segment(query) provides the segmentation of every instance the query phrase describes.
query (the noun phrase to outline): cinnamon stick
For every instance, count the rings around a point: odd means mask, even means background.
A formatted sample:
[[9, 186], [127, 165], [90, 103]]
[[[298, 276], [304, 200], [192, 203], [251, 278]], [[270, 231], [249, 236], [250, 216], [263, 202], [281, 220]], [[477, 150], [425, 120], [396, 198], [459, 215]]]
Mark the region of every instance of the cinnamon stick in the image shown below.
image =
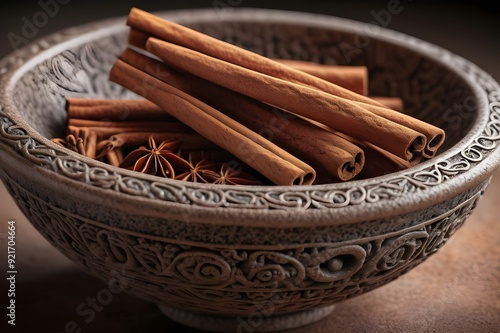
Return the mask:
[[70, 134], [66, 136], [66, 146], [70, 149], [80, 154], [85, 156], [85, 149], [83, 140], [81, 137], [73, 135], [74, 134]]
[[140, 48], [145, 48], [144, 38], [137, 38], [146, 34], [208, 55], [221, 60], [265, 74], [291, 82], [313, 87], [337, 96], [374, 105], [383, 106], [369, 98], [314, 76], [295, 69], [273, 60], [236, 46], [172, 22], [160, 18], [154, 15], [136, 8], [132, 8], [127, 19], [127, 25], [140, 31], [140, 33], [132, 33], [133, 38], [129, 38], [129, 43]]
[[[313, 62], [287, 59], [274, 59], [279, 62], [320, 78], [360, 94], [364, 95], [368, 95], [368, 70], [366, 66], [348, 66], [326, 65]], [[401, 112], [403, 111], [403, 102], [401, 98], [396, 97], [370, 96], [370, 98], [387, 108]], [[148, 38], [147, 34], [142, 33], [142, 38]]]
[[320, 78], [349, 90], [365, 96], [368, 94], [368, 71], [366, 66], [347, 66], [327, 65], [319, 64], [314, 62], [285, 59], [274, 59], [277, 61], [298, 70]]
[[316, 168], [318, 183], [326, 183], [351, 180], [364, 169], [365, 161], [364, 151], [359, 147], [338, 136], [299, 118], [290, 119], [276, 114], [270, 107], [261, 103], [255, 102], [233, 104], [238, 98], [226, 100], [225, 104], [232, 104], [234, 108], [224, 107], [224, 113], [255, 131], [261, 131], [265, 135], [269, 135], [274, 143]]
[[[425, 148], [422, 152], [422, 155], [427, 158], [433, 158], [440, 146], [444, 143], [445, 137], [445, 132], [441, 129], [437, 127], [413, 117], [403, 114], [403, 102], [400, 98], [392, 97], [370, 97], [371, 99], [384, 106], [384, 107], [375, 106], [365, 102], [360, 102], [362, 107], [380, 116], [408, 127], [425, 135], [427, 143]], [[361, 73], [356, 73], [356, 69], [351, 69], [352, 66], [338, 66], [322, 65], [311, 62], [307, 62], [292, 60], [277, 60], [280, 62], [302, 71], [340, 85], [346, 88], [354, 91], [355, 86], [354, 83], [346, 83], [342, 84], [335, 75], [344, 68], [347, 78], [352, 79], [359, 75], [363, 77]], [[368, 76], [366, 67], [359, 67], [365, 70], [364, 76], [365, 82], [367, 92]], [[391, 111], [396, 109], [399, 113]]]
[[94, 133], [95, 132], [98, 138], [98, 141], [102, 140], [107, 139], [111, 136], [116, 134], [123, 133], [142, 132], [147, 131], [154, 133], [159, 132], [171, 132], [173, 133], [192, 132], [192, 129], [178, 122], [170, 122], [160, 123], [153, 127], [143, 126], [139, 126], [142, 124], [135, 124], [130, 122], [117, 127], [117, 126], [112, 127], [106, 126], [105, 127], [106, 123], [100, 123], [95, 126], [86, 126], [82, 124], [83, 126], [68, 125], [67, 129], [69, 133], [78, 133], [82, 130], [87, 130], [91, 129]]
[[145, 46], [148, 38], [152, 36], [151, 34], [146, 32], [139, 29], [135, 29], [132, 25], [129, 30], [128, 39], [128, 44], [140, 48], [145, 49]]
[[106, 153], [106, 158], [109, 164], [114, 166], [119, 167], [123, 160], [123, 155], [121, 149], [117, 148], [118, 149], [111, 150]]
[[361, 179], [370, 178], [383, 175], [389, 173], [400, 171], [416, 165], [421, 161], [422, 157], [421, 155], [415, 155], [413, 159], [408, 161], [396, 156], [389, 152], [368, 142], [357, 140], [345, 134], [333, 130], [322, 124], [313, 121], [309, 121], [313, 124], [344, 139], [345, 140], [362, 149], [364, 153], [365, 161], [364, 166], [358, 175], [353, 178], [356, 179]]
[[124, 122], [116, 121], [101, 121], [82, 119], [68, 119], [68, 131], [73, 134], [78, 133], [83, 130], [91, 130], [97, 134], [98, 141], [106, 139], [113, 135], [121, 133], [144, 132], [148, 131], [153, 133], [157, 132], [180, 133], [189, 133], [194, 131], [191, 128], [178, 121], [158, 121], [154, 122], [150, 121], [128, 121]]
[[[358, 93], [367, 94], [368, 76], [366, 67], [360, 66], [344, 66], [322, 65], [316, 63], [303, 61], [278, 59], [277, 61], [325, 80], [339, 85]], [[445, 134], [442, 129], [409, 116], [403, 115], [396, 115], [392, 112], [369, 105], [362, 104], [368, 110], [386, 118], [404, 125], [424, 134], [427, 139], [427, 143], [426, 148], [421, 152], [425, 157], [430, 158], [434, 157], [438, 149], [444, 142]], [[385, 108], [397, 111], [401, 113], [404, 108], [402, 99], [395, 97], [381, 97], [371, 96], [370, 98], [384, 106]]]
[[404, 103], [402, 99], [398, 97], [392, 97], [374, 96], [370, 96], [372, 99], [380, 103], [385, 106], [385, 107], [399, 112], [403, 112], [404, 110]]
[[92, 130], [88, 128], [80, 128], [76, 129], [72, 129], [68, 134], [64, 142], [60, 139], [55, 141], [57, 143], [63, 146], [71, 149], [80, 154], [88, 157], [93, 159], [96, 157], [96, 153], [98, 137], [97, 133]]
[[168, 133], [132, 132], [130, 133], [121, 133], [110, 136], [109, 139], [100, 141], [97, 148], [101, 155], [105, 155], [110, 151], [127, 146], [145, 146], [148, 142], [148, 140], [151, 135], [156, 142], [171, 141], [175, 141], [177, 140], [181, 142], [181, 151], [188, 151], [199, 150], [203, 151], [220, 149], [220, 148], [202, 136], [195, 132], [191, 133]]
[[177, 131], [186, 131], [187, 127], [177, 121], [175, 122], [146, 121], [119, 121], [97, 120], [79, 119], [72, 118], [68, 119], [68, 126], [85, 127], [98, 127], [121, 128], [127, 128], [134, 127], [138, 129], [157, 128], [165, 128], [180, 129]]
[[279, 79], [232, 64], [200, 53], [189, 49], [150, 37], [146, 44], [146, 49], [160, 58], [168, 64], [225, 87], [279, 108], [319, 122], [362, 141], [368, 141], [406, 160], [412, 159], [415, 154], [419, 154], [425, 146], [426, 138], [421, 133], [377, 115], [361, 107], [355, 103], [319, 90]]
[[[321, 65], [316, 63], [293, 60], [285, 60], [281, 59], [276, 61], [278, 61], [294, 68], [305, 72], [359, 93], [367, 94], [368, 86], [368, 76], [366, 67]], [[373, 107], [362, 102], [361, 106], [378, 115], [404, 125], [424, 134], [427, 139], [427, 144], [422, 153], [424, 157], [429, 158], [434, 157], [438, 149], [444, 142], [445, 138], [445, 134], [443, 130], [435, 126], [418, 120], [418, 119], [404, 115], [398, 115], [390, 111], [382, 109], [379, 107]], [[369, 97], [382, 105], [387, 109], [395, 110], [399, 112], [403, 112], [403, 102], [400, 98], [394, 97]], [[364, 84], [365, 90], [359, 91]], [[346, 75], [343, 78], [342, 74]]]
[[97, 150], [97, 144], [98, 136], [96, 132], [89, 129], [87, 137], [85, 155], [91, 159], [95, 159]]
[[67, 144], [66, 139], [62, 138], [52, 138], [51, 141], [57, 145], [61, 147], [67, 148]]
[[153, 103], [146, 100], [140, 100], [102, 99], [79, 98], [66, 98], [66, 109], [68, 114], [68, 118], [73, 119], [79, 119], [107, 121], [149, 121], [153, 120], [174, 121], [173, 117], [169, 116]]
[[321, 171], [317, 175], [324, 175], [318, 181], [327, 182], [352, 179], [364, 166], [364, 155], [361, 149], [342, 138], [292, 115], [283, 112], [270, 106], [187, 73], [180, 73], [170, 68], [165, 64], [127, 48], [120, 56], [121, 60], [199, 99], [253, 130], [267, 137], [276, 144], [314, 167], [318, 167]]
[[424, 135], [426, 139], [426, 143], [422, 151], [422, 155], [427, 158], [431, 158], [435, 156], [440, 146], [444, 143], [445, 137], [445, 131], [431, 124], [405, 114], [387, 108], [370, 105], [362, 103], [359, 103], [359, 105], [376, 115], [412, 129]]
[[377, 147], [368, 145], [363, 147], [367, 161], [365, 167], [354, 179], [364, 179], [371, 178], [388, 174], [404, 170], [412, 166], [409, 162], [399, 158]]
[[127, 64], [121, 60], [117, 60], [110, 73], [111, 80], [127, 88], [140, 94], [159, 106], [164, 110], [186, 124], [211, 141], [230, 152], [237, 157], [276, 184], [282, 185], [303, 184], [310, 184], [314, 181], [315, 173], [312, 168], [292, 155], [267, 141], [252, 131], [212, 108], [206, 104], [163, 82]]
[[[132, 38], [128, 39], [132, 45], [142, 48], [146, 48], [146, 43], [145, 35], [150, 35], [185, 47], [224, 61], [284, 80], [319, 89], [330, 94], [361, 103], [385, 108], [382, 104], [368, 97], [359, 94], [314, 76], [260, 55], [177, 24], [168, 21], [136, 8], [132, 8], [127, 19], [127, 24], [140, 32], [132, 32]], [[419, 123], [419, 127], [429, 132], [425, 134], [427, 144], [423, 153], [426, 157], [433, 157], [444, 141], [444, 132], [436, 132], [436, 128], [430, 128]], [[378, 115], [384, 117], [390, 116], [398, 112], [368, 109]], [[387, 119], [397, 122], [402, 117], [396, 116]]]

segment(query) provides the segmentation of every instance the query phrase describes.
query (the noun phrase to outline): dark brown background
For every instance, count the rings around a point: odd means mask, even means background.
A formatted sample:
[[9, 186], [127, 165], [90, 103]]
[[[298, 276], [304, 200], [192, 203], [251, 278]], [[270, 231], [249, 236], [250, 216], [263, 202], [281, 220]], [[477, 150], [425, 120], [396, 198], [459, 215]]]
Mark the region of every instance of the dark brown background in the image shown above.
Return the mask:
[[[342, 332], [499, 332], [500, 326], [500, 209], [498, 202], [500, 195], [500, 175], [498, 171], [492, 184], [472, 216], [438, 254], [396, 281], [367, 294], [339, 304], [334, 313], [324, 320], [293, 332], [315, 333]], [[31, 226], [17, 209], [1, 184], [0, 187], [0, 232], [5, 233], [7, 220], [14, 219], [17, 223], [17, 327], [8, 327], [7, 332], [63, 332], [67, 322], [75, 320], [83, 332], [199, 332], [179, 325], [165, 318], [153, 305], [124, 294], [117, 294], [110, 304], [97, 313], [95, 320], [87, 325], [76, 313], [77, 306], [89, 297], [95, 297], [106, 285], [84, 273], [47, 243]], [[500, 54], [500, 25], [498, 6], [485, 1], [438, 2], [401, 0], [403, 12], [393, 16], [388, 28], [406, 33], [439, 45], [472, 61], [500, 81], [500, 68], [498, 61]], [[57, 30], [103, 18], [126, 15], [132, 5], [150, 11], [198, 7], [213, 8], [214, 1], [90, 1], [72, 0], [59, 8], [59, 13], [49, 20], [48, 24], [40, 28], [34, 38], [42, 37]], [[342, 3], [327, 1], [260, 1], [242, 0], [240, 7], [262, 7], [319, 13], [344, 17], [366, 22], [374, 19], [369, 12], [384, 10], [388, 1], [347, 1]], [[0, 57], [8, 55], [13, 49], [7, 37], [9, 32], [21, 34], [23, 16], [30, 20], [40, 8], [36, 1], [3, 1], [0, 5]], [[5, 279], [6, 245], [2, 237], [0, 261], [3, 283], [0, 292], [5, 300]], [[7, 319], [2, 309], [0, 319], [2, 327]], [[221, 0], [228, 4], [232, 0]]]

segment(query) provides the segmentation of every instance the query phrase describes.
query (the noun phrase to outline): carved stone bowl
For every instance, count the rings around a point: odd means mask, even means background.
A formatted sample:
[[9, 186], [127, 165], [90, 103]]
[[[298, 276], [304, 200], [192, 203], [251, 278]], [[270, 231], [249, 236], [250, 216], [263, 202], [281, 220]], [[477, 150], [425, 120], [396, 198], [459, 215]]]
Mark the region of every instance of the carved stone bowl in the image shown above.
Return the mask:
[[197, 10], [160, 13], [165, 17], [271, 57], [299, 59], [346, 65], [366, 65], [369, 69], [371, 94], [403, 97], [407, 112], [444, 128], [448, 138], [438, 156], [408, 170], [370, 179], [334, 184], [303, 186], [230, 186], [197, 184], [160, 178], [121, 169], [83, 157], [52, 143], [48, 138], [63, 135], [65, 125], [64, 98], [68, 96], [112, 98], [131, 97], [131, 93], [107, 80], [109, 69], [126, 44], [127, 29], [123, 18], [91, 24], [54, 34], [17, 51], [0, 63], [0, 176], [20, 208], [40, 233], [57, 248], [92, 274], [139, 297], [157, 303], [166, 315], [185, 324], [211, 330], [270, 331], [300, 326], [319, 319], [331, 312], [335, 303], [382, 286], [407, 272], [433, 254], [450, 238], [472, 212], [500, 161], [500, 153], [496, 147], [500, 138], [500, 87], [491, 77], [471, 63], [438, 47], [396, 32], [343, 19], [315, 15], [264, 10], [236, 9], [231, 11]]

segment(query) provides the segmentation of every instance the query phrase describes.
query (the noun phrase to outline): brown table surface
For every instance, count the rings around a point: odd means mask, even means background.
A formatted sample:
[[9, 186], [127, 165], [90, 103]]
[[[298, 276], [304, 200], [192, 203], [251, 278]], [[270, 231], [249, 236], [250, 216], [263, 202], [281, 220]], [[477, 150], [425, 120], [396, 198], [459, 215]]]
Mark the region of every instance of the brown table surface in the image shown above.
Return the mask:
[[[437, 254], [394, 282], [366, 294], [338, 304], [334, 312], [322, 321], [290, 332], [500, 332], [500, 204], [500, 172], [497, 172], [492, 183], [475, 211], [465, 224]], [[112, 302], [101, 310], [89, 325], [76, 312], [77, 307], [97, 295], [106, 285], [86, 274], [52, 247], [29, 223], [19, 211], [0, 182], [0, 233], [5, 234], [8, 219], [16, 221], [16, 264], [18, 271], [16, 285], [16, 327], [8, 326], [7, 332], [65, 332], [67, 323], [74, 321], [82, 332], [200, 332], [175, 323], [162, 315], [156, 306], [123, 293], [114, 295]], [[445, 47], [471, 60], [500, 80], [500, 67], [497, 63], [500, 49], [498, 38], [499, 25], [494, 10], [454, 4], [434, 4], [431, 8], [419, 3], [402, 1], [406, 9], [391, 21], [390, 28], [411, 34]], [[129, 7], [134, 5], [153, 10], [184, 7], [176, 1], [157, 7], [137, 1], [99, 2], [102, 6], [97, 10], [80, 2], [74, 1], [60, 8], [62, 14], [52, 18], [48, 25], [40, 29], [40, 35], [68, 26], [110, 16], [125, 15]], [[372, 20], [370, 10], [383, 10], [386, 2], [354, 1], [351, 5], [321, 1], [300, 2], [290, 0], [278, 6], [274, 1], [272, 7], [315, 12], [348, 17], [364, 21]], [[39, 9], [34, 1], [30, 6], [16, 2], [2, 2], [4, 9], [0, 10], [0, 57], [10, 52], [8, 42], [5, 37], [8, 31], [17, 31], [22, 28], [22, 15], [31, 15]], [[3, 275], [6, 261], [6, 241], [2, 238], [0, 265]], [[265, 2], [246, 0], [242, 5], [250, 7], [266, 7]], [[185, 1], [192, 6], [210, 6], [214, 1]], [[5, 306], [2, 302], [2, 326], [6, 323]], [[1, 294], [6, 294], [5, 280], [3, 276]]]

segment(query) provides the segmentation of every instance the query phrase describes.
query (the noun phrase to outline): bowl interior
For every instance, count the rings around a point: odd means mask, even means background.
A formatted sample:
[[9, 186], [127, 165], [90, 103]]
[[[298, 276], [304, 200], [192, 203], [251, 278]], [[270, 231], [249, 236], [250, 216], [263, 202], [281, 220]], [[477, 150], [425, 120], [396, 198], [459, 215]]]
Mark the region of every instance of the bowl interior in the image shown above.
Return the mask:
[[[448, 136], [439, 153], [458, 143], [471, 128], [476, 118], [476, 100], [470, 86], [450, 68], [423, 54], [397, 44], [373, 37], [366, 37], [347, 27], [345, 31], [285, 23], [233, 21], [188, 22], [180, 23], [269, 57], [314, 61], [327, 64], [354, 65], [363, 65], [369, 68], [369, 93], [374, 96], [399, 96], [405, 101], [405, 112], [443, 128]], [[13, 100], [20, 113], [31, 126], [47, 138], [59, 137], [64, 134], [67, 119], [64, 107], [64, 97], [130, 98], [136, 96], [108, 80], [108, 73], [116, 58], [126, 46], [127, 31], [124, 25], [122, 29], [112, 34], [95, 35], [91, 40], [84, 40], [76, 45], [40, 62], [18, 80], [13, 90]]]

